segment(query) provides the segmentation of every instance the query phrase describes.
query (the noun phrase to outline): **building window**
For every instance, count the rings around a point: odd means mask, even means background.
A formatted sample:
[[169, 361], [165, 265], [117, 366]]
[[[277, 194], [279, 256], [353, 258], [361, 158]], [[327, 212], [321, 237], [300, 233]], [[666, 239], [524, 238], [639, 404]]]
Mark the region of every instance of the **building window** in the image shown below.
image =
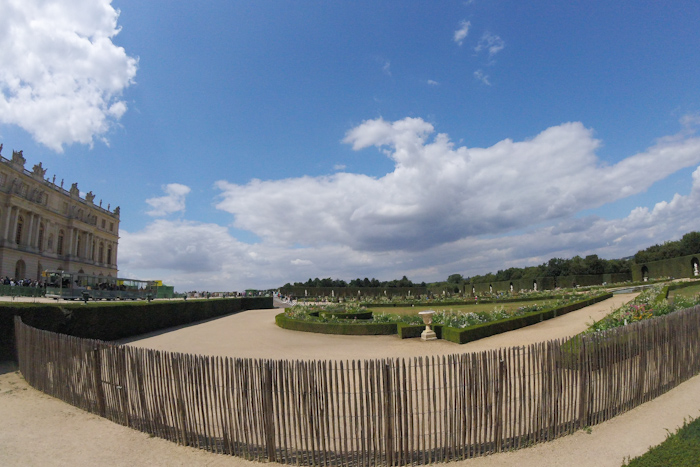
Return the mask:
[[95, 242], [93, 239], [91, 247], [90, 259], [93, 261], [95, 261]]
[[63, 214], [66, 215], [67, 215], [68, 211], [68, 203], [64, 202], [63, 205]]
[[76, 237], [76, 248], [75, 255], [78, 257], [82, 256], [80, 255], [81, 249], [80, 250], [81, 244], [81, 238], [80, 234], [77, 234]]
[[105, 229], [106, 224], [106, 220], [104, 219], [102, 219], [101, 222], [101, 228], [104, 229]]
[[111, 264], [112, 262], [112, 250], [111, 246], [109, 246], [107, 252], [107, 264]]
[[20, 243], [22, 232], [24, 221], [23, 217], [22, 216], [18, 216], [17, 225], [16, 235], [15, 239], [15, 243], [19, 245]]
[[99, 245], [98, 261], [99, 263], [103, 263], [104, 253], [104, 244], [101, 242]]
[[4, 187], [7, 181], [7, 174], [5, 173], [0, 173], [0, 187]]
[[43, 224], [40, 224], [38, 236], [38, 244], [37, 246], [40, 253], [43, 249], [44, 228]]
[[114, 223], [111, 222], [110, 225], [110, 231], [113, 232], [114, 230]]
[[63, 248], [64, 232], [61, 230], [58, 235], [57, 242], [57, 246], [56, 250], [58, 255], [62, 255], [63, 253]]

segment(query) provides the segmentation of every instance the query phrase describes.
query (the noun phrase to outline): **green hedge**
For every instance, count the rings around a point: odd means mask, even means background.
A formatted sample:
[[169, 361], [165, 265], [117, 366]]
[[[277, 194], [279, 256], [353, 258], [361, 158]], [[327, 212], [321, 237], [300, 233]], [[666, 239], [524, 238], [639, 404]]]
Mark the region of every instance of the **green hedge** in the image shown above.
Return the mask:
[[287, 317], [283, 312], [275, 316], [276, 324], [281, 328], [289, 330], [327, 334], [348, 335], [391, 335], [397, 333], [397, 327], [396, 323], [329, 323], [325, 323], [314, 321], [308, 321]]
[[697, 281], [690, 281], [678, 283], [669, 284], [663, 288], [661, 294], [657, 297], [656, 301], [660, 301], [668, 298], [669, 293], [674, 290], [682, 289], [700, 284], [700, 281], [696, 280]]
[[266, 309], [273, 308], [272, 297], [245, 297], [229, 299], [154, 302], [114, 302], [82, 304], [37, 304], [0, 302], [0, 359], [14, 358], [14, 316], [19, 315], [26, 324], [44, 330], [80, 337], [109, 341], [146, 333], [252, 309]]
[[[612, 293], [606, 293], [593, 298], [554, 308], [537, 311], [520, 316], [478, 325], [463, 329], [459, 328], [452, 328], [441, 325], [432, 325], [437, 337], [457, 343], [462, 344], [523, 327], [562, 315], [612, 297]], [[345, 335], [387, 335], [398, 334], [401, 339], [420, 337], [425, 325], [413, 325], [401, 323], [371, 323], [351, 322], [327, 323], [290, 318], [281, 312], [275, 318], [276, 323], [280, 328], [297, 331]]]
[[334, 317], [341, 319], [350, 320], [356, 320], [354, 319], [363, 320], [367, 320], [372, 319], [373, 316], [371, 311], [359, 312], [329, 312], [323, 311], [318, 313], [318, 316], [327, 318]]
[[577, 310], [612, 297], [612, 293], [606, 293], [590, 299], [584, 300], [560, 307], [543, 310], [530, 313], [520, 316], [477, 325], [462, 329], [458, 328], [443, 327], [442, 332], [442, 338], [459, 344], [462, 344], [505, 332], [521, 328]]
[[546, 295], [533, 297], [517, 297], [498, 299], [483, 298], [479, 297], [478, 302], [473, 300], [446, 301], [444, 302], [408, 302], [386, 303], [378, 303], [364, 302], [359, 305], [369, 308], [402, 307], [435, 307], [456, 306], [480, 304], [492, 304], [516, 302], [539, 301], [543, 300], [560, 299], [564, 296], [560, 295]]
[[[424, 324], [417, 325], [401, 323], [397, 323], [397, 331], [399, 338], [403, 339], [421, 337], [422, 332], [426, 329]], [[432, 324], [431, 329], [435, 332], [438, 339], [442, 338], [443, 325], [436, 325]]]

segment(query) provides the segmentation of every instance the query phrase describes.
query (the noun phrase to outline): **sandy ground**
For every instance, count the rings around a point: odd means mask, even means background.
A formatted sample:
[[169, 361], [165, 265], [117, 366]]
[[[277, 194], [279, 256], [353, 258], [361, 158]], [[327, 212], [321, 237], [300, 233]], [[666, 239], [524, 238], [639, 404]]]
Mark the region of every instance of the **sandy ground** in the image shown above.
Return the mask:
[[[124, 427], [78, 409], [30, 388], [11, 362], [0, 363], [0, 466], [19, 466], [105, 465], [114, 466], [148, 465], [257, 466], [261, 464], [177, 445]], [[631, 299], [633, 295], [617, 295], [612, 299], [579, 311], [523, 329], [462, 346], [441, 341], [400, 340], [394, 336], [329, 336], [286, 331], [275, 327], [272, 317], [280, 310], [256, 310], [141, 338], [129, 344], [159, 349], [215, 355], [301, 359], [357, 359], [470, 352], [505, 346], [520, 345], [577, 334], [594, 319], [598, 319], [622, 302]], [[700, 416], [700, 375], [666, 394], [610, 421], [594, 426], [590, 434], [582, 432], [527, 449], [448, 464], [457, 467], [514, 465], [531, 466], [619, 466], [627, 456], [636, 456], [664, 440], [668, 431], [674, 431], [687, 418]]]

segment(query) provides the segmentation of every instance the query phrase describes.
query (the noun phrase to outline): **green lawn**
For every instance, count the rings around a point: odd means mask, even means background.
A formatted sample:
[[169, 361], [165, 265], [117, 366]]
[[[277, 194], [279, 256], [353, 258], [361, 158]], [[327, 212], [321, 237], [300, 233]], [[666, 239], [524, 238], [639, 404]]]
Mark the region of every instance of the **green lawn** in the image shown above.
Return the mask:
[[680, 467], [697, 467], [700, 463], [700, 419], [696, 419], [690, 423], [687, 423], [675, 433], [669, 435], [667, 439], [661, 444], [651, 449], [645, 454], [630, 461], [622, 465], [633, 467], [669, 466]]
[[421, 311], [428, 310], [440, 311], [449, 310], [464, 312], [470, 312], [491, 311], [498, 307], [502, 307], [507, 311], [511, 311], [523, 306], [555, 304], [556, 300], [548, 300], [544, 299], [540, 301], [529, 301], [502, 303], [492, 303], [460, 305], [443, 305], [437, 304], [429, 306], [387, 307], [377, 307], [373, 308], [370, 306], [367, 308], [376, 313], [382, 313], [402, 315], [414, 315]]
[[669, 298], [676, 296], [682, 296], [690, 298], [694, 297], [700, 293], [700, 284], [688, 287], [671, 291], [669, 294]]

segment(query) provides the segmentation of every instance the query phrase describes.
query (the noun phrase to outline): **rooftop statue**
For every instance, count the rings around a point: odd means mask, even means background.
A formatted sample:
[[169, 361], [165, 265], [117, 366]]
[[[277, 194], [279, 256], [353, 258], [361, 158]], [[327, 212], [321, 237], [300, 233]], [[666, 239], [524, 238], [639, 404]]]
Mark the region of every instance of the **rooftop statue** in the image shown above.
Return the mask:
[[46, 172], [46, 169], [43, 169], [42, 164], [40, 161], [39, 164], [34, 165], [33, 168], [33, 174], [43, 179], [44, 176]]
[[13, 150], [12, 161], [14, 163], [16, 163], [24, 167], [26, 160], [23, 156], [23, 152], [22, 150], [18, 151]]

